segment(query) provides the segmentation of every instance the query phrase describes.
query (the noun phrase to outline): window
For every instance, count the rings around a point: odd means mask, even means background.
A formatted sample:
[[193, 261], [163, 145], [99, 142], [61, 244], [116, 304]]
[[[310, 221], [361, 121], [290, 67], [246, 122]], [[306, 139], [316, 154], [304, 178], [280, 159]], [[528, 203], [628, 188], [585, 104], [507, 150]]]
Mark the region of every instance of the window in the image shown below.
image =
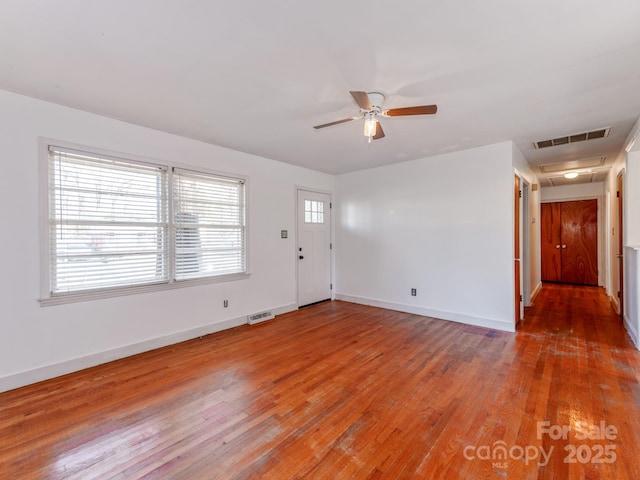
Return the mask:
[[245, 230], [244, 223], [244, 182], [237, 179], [228, 179], [176, 169], [173, 176], [174, 184], [174, 202], [175, 276], [177, 280], [241, 272], [245, 269], [244, 260]]
[[324, 223], [324, 202], [320, 201], [310, 200], [305, 200], [305, 223], [317, 223], [321, 224]]
[[57, 294], [85, 290], [162, 282], [167, 279], [166, 256], [167, 234], [167, 204], [166, 169], [52, 149], [49, 158], [49, 228], [51, 283], [51, 294]]
[[171, 286], [197, 279], [224, 280], [230, 275], [246, 274], [245, 183], [243, 179], [225, 177], [58, 147], [49, 146], [47, 168], [47, 217], [46, 251], [48, 276], [42, 301], [49, 299], [110, 291], [118, 294], [133, 287], [160, 285]]

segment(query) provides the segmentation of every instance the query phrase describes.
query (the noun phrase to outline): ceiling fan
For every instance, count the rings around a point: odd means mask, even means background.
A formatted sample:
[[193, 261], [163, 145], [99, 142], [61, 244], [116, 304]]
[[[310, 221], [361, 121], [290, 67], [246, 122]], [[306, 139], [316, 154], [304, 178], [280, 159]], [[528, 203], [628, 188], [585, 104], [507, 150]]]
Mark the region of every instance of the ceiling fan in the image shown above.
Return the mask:
[[417, 115], [436, 114], [438, 105], [416, 106], [383, 110], [382, 105], [385, 98], [383, 94], [376, 92], [349, 91], [360, 108], [360, 114], [355, 116], [324, 124], [314, 126], [313, 129], [319, 129], [364, 118], [365, 119], [364, 130], [364, 135], [370, 140], [376, 140], [384, 137], [385, 135], [377, 116], [388, 117]]

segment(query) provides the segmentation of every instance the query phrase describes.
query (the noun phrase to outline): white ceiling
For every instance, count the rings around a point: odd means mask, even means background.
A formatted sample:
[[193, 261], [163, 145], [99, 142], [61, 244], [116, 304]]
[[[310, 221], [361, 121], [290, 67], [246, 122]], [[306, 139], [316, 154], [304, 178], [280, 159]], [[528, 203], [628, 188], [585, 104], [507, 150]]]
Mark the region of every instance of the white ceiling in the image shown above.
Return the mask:
[[[496, 0], [395, 0], [324, 0], [315, 2], [299, 0], [3, 0], [0, 18], [0, 88], [238, 150], [331, 173], [341, 173], [513, 139], [530, 163], [536, 165], [607, 156], [608, 163], [617, 155], [640, 112], [640, 0], [542, 0], [532, 1]], [[385, 108], [438, 104], [437, 115], [382, 119], [386, 137], [367, 145], [361, 120], [315, 131], [312, 126], [358, 114], [349, 90], [378, 91], [386, 94]], [[531, 142], [611, 126], [609, 138], [535, 150]]]

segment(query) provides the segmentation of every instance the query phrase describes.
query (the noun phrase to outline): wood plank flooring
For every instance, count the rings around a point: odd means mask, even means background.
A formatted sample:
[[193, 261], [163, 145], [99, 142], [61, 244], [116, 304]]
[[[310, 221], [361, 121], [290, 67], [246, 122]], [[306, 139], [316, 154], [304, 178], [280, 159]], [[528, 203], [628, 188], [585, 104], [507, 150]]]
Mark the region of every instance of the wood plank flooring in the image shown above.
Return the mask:
[[[258, 325], [240, 327], [0, 394], [0, 478], [5, 479], [395, 479], [640, 479], [640, 357], [600, 288], [550, 285], [544, 287], [516, 335], [344, 302], [324, 302]], [[599, 438], [596, 429], [604, 426], [609, 438]], [[566, 439], [559, 433], [566, 426]]]

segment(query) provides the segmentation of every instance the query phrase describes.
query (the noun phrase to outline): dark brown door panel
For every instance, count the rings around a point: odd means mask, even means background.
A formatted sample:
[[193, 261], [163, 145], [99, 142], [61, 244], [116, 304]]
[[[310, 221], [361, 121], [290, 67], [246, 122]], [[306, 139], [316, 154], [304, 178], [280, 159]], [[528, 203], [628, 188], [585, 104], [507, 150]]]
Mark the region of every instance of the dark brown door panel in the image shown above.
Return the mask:
[[582, 200], [578, 201], [547, 203], [541, 205], [541, 258], [542, 280], [546, 281], [590, 285], [598, 285], [598, 266], [597, 217], [598, 211], [597, 200]]

